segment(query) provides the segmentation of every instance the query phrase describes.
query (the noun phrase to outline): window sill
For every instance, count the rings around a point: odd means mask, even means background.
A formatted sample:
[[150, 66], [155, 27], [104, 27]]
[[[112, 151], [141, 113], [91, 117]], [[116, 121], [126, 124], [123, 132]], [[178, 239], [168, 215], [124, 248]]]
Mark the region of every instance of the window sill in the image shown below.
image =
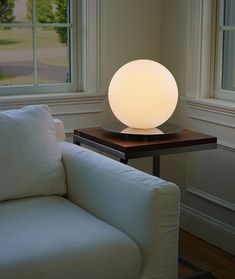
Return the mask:
[[74, 92], [72, 93], [68, 93], [46, 94], [22, 95], [8, 96], [4, 96], [0, 97], [0, 110], [4, 110], [15, 109], [28, 105], [41, 104], [46, 104], [51, 107], [52, 113], [54, 115], [62, 115], [82, 113], [97, 112], [102, 112], [102, 106], [105, 95], [103, 94], [92, 94], [80, 92]]
[[210, 98], [201, 99], [189, 97], [181, 97], [182, 100], [186, 103], [188, 110], [188, 116], [194, 119], [195, 119], [208, 122], [213, 123], [224, 126], [235, 128], [235, 102], [233, 102], [222, 100]]

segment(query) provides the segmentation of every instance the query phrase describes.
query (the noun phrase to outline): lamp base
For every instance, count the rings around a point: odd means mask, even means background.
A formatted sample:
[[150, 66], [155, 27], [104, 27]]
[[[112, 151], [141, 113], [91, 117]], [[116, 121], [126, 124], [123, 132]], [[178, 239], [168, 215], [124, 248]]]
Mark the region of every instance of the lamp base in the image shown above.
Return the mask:
[[116, 122], [110, 123], [107, 124], [102, 127], [105, 131], [116, 134], [129, 136], [146, 137], [146, 136], [150, 137], [154, 136], [155, 137], [159, 137], [177, 134], [178, 133], [182, 130], [182, 128], [175, 124], [169, 123], [165, 123], [155, 128], [147, 129], [139, 129], [128, 127], [122, 123], [117, 121]]

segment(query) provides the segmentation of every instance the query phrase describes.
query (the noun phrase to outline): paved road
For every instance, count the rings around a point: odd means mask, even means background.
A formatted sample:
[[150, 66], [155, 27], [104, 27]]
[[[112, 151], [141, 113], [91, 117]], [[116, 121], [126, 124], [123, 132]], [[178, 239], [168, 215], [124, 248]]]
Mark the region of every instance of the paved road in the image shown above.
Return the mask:
[[[66, 82], [67, 78], [67, 68], [62, 66], [50, 65], [42, 63], [38, 63], [37, 67], [38, 71], [37, 73], [38, 75], [38, 79], [41, 79], [50, 81]], [[31, 61], [26, 61], [24, 62], [16, 62], [0, 63], [0, 69], [2, 73], [2, 74], [10, 76], [32, 76], [33, 79], [33, 65]], [[2, 80], [2, 83], [4, 83], [4, 80]]]
[[[32, 55], [32, 51], [28, 50], [19, 50], [15, 51], [0, 51], [0, 69], [1, 73], [5, 75], [16, 76], [33, 76], [33, 68]], [[53, 65], [42, 63], [39, 62], [37, 66], [38, 70], [38, 79], [57, 81], [60, 82], [66, 82], [67, 78], [67, 67], [63, 66]], [[43, 59], [44, 61], [48, 58], [55, 58], [66, 57], [67, 48], [65, 47], [63, 48], [45, 48], [37, 50], [37, 57], [39, 61]], [[1, 82], [4, 83], [4, 80]]]

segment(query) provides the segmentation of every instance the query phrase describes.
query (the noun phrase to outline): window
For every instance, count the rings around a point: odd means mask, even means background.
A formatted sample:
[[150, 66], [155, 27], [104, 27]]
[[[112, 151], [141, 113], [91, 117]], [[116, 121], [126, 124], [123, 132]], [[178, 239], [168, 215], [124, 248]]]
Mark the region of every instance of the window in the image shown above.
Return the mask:
[[217, 54], [218, 60], [217, 73], [218, 71], [217, 80], [219, 83], [217, 87], [216, 93], [216, 97], [219, 98], [235, 101], [235, 0], [225, 0], [219, 1], [218, 14], [218, 22], [217, 26], [218, 30], [218, 49]]
[[[234, 30], [234, 26], [228, 26], [228, 20], [224, 21], [224, 1], [220, 0], [192, 0], [185, 2], [187, 7], [186, 12], [187, 16], [186, 21], [186, 53], [185, 76], [185, 93], [182, 98], [186, 104], [188, 109], [188, 115], [190, 118], [217, 124], [227, 127], [234, 127], [235, 119], [235, 102], [231, 101], [235, 93], [233, 90], [228, 90], [228, 82], [225, 80], [225, 76], [229, 70], [225, 66], [230, 57], [231, 61], [230, 65], [234, 65], [234, 56], [227, 54], [228, 42], [223, 44], [223, 39], [221, 36], [226, 31], [220, 28], [229, 29], [229, 36], [234, 38]], [[224, 27], [217, 27], [220, 22], [225, 22]], [[229, 72], [234, 74], [234, 68]], [[224, 81], [222, 83], [222, 76], [224, 77]], [[219, 14], [219, 21], [216, 19]], [[234, 0], [230, 1], [233, 5]], [[224, 51], [222, 46], [225, 46]]]
[[77, 25], [76, 21], [78, 12], [77, 1], [73, 0], [4, 0], [0, 2], [0, 95], [21, 93], [64, 92], [77, 90], [77, 61]]

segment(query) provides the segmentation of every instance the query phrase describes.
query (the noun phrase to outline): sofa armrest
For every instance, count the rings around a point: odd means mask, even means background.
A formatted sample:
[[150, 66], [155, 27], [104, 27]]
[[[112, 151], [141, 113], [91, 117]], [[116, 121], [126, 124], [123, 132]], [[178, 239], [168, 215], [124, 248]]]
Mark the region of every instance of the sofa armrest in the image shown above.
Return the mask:
[[54, 120], [55, 130], [55, 135], [58, 141], [64, 141], [65, 139], [65, 135], [64, 126], [62, 121], [58, 119], [52, 119]]
[[63, 156], [63, 161], [66, 173], [69, 199], [97, 217], [118, 228], [127, 234], [137, 243], [141, 250], [143, 261], [143, 269], [141, 278], [177, 278], [178, 237], [179, 219], [179, 189], [175, 184], [163, 181], [159, 178], [152, 176], [87, 149], [70, 143], [60, 143]]

